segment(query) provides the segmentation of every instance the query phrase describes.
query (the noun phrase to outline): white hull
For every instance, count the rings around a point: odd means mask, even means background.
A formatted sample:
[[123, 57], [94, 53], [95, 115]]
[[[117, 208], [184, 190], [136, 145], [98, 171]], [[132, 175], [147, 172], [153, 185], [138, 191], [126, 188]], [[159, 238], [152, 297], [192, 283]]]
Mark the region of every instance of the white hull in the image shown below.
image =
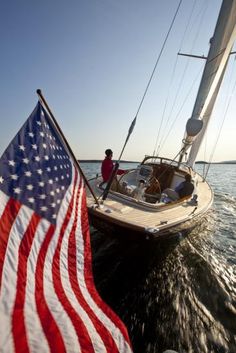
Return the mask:
[[[114, 191], [110, 192], [107, 198], [101, 206], [97, 207], [91, 194], [87, 191], [87, 205], [91, 223], [97, 228], [102, 231], [109, 231], [119, 233], [127, 233], [127, 235], [140, 235], [146, 237], [153, 237], [158, 238], [174, 234], [180, 231], [190, 229], [198, 223], [200, 219], [204, 216], [212, 204], [213, 200], [213, 192], [209, 185], [199, 174], [195, 173], [194, 178], [197, 182], [197, 186], [198, 204], [191, 203], [191, 196], [167, 204], [160, 202], [153, 203], [138, 201], [133, 198]], [[102, 195], [102, 190], [99, 186], [102, 180], [98, 178], [90, 180], [90, 184], [94, 192], [98, 198]], [[184, 172], [177, 170], [171, 180], [176, 180], [176, 173], [179, 177], [184, 176]]]

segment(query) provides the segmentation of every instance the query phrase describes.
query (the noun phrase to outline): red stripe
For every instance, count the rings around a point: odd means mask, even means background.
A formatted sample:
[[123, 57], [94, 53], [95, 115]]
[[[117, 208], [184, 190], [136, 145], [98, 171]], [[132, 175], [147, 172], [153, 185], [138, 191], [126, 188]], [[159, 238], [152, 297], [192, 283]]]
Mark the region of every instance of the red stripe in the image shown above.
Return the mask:
[[2, 275], [3, 267], [8, 240], [9, 236], [12, 226], [21, 206], [21, 204], [17, 201], [13, 199], [9, 199], [0, 220], [0, 289], [1, 291]]
[[60, 262], [60, 258], [61, 246], [65, 231], [70, 219], [72, 213], [73, 205], [73, 200], [75, 196], [75, 187], [77, 179], [77, 172], [76, 174], [74, 186], [72, 198], [69, 205], [68, 210], [61, 229], [57, 246], [54, 256], [53, 261], [53, 265], [52, 270], [54, 287], [59, 300], [70, 318], [72, 323], [74, 327], [81, 347], [81, 351], [85, 353], [94, 353], [94, 349], [90, 338], [85, 325], [77, 313], [74, 309], [66, 295], [66, 294], [62, 285], [61, 279]]
[[51, 352], [56, 353], [62, 353], [67, 351], [64, 344], [63, 339], [57, 324], [52, 315], [48, 307], [44, 294], [44, 272], [45, 260], [48, 248], [51, 240], [53, 236], [55, 230], [55, 226], [51, 225], [48, 230], [46, 234], [45, 238], [42, 244], [38, 257], [36, 267], [35, 280], [36, 278], [35, 289], [35, 298], [36, 302], [37, 310], [41, 323], [43, 330], [48, 342]]
[[[18, 257], [17, 284], [16, 289], [16, 296], [15, 303], [12, 316], [12, 328], [13, 338], [15, 346], [15, 352], [29, 352], [29, 349], [27, 339], [27, 334], [25, 324], [24, 315], [25, 293], [27, 278], [27, 262], [30, 251], [35, 234], [36, 229], [40, 220], [39, 216], [34, 213], [19, 246]], [[22, 224], [25, 220], [21, 219]]]
[[82, 200], [81, 211], [81, 223], [82, 231], [84, 242], [84, 267], [86, 270], [84, 274], [87, 287], [93, 299], [101, 309], [120, 330], [122, 333], [127, 343], [131, 346], [127, 330], [125, 326], [121, 320], [103, 300], [102, 300], [97, 291], [94, 290], [95, 286], [92, 273], [92, 263], [91, 252], [90, 237], [88, 217], [86, 203], [86, 194], [84, 191]]
[[[117, 353], [119, 352], [117, 348], [116, 344], [110, 332], [102, 323], [97, 317], [86, 301], [80, 289], [79, 284], [77, 280], [77, 259], [76, 255], [77, 251], [76, 246], [76, 231], [78, 219], [78, 207], [79, 195], [81, 192], [81, 187], [78, 192], [76, 203], [76, 218], [73, 225], [69, 238], [68, 255], [68, 266], [70, 282], [73, 290], [78, 301], [83, 308], [87, 313], [96, 329], [108, 352]], [[95, 288], [92, 289], [95, 291]], [[86, 267], [85, 270], [86, 272]]]

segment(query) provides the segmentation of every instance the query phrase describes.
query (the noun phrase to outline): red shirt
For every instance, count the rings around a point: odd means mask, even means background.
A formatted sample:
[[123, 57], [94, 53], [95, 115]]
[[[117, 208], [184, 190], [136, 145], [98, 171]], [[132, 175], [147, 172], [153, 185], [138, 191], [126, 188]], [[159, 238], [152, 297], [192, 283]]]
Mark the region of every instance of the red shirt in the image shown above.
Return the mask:
[[106, 157], [103, 161], [102, 163], [101, 170], [102, 175], [104, 183], [108, 181], [112, 171], [113, 167], [113, 163], [111, 159]]
[[[105, 181], [106, 183], [109, 179], [113, 169], [114, 164], [113, 163], [111, 159], [107, 157], [106, 156], [102, 163], [101, 170], [102, 175], [104, 183]], [[120, 175], [124, 173], [124, 170], [120, 169], [118, 169], [117, 174]]]

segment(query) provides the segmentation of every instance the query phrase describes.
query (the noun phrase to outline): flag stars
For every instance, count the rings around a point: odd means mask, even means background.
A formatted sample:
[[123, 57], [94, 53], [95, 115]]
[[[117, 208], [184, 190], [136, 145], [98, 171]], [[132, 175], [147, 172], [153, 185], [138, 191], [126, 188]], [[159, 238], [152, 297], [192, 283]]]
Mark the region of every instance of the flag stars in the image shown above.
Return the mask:
[[43, 172], [42, 169], [37, 169], [37, 173], [40, 175], [42, 175]]
[[10, 176], [12, 180], [16, 180], [20, 177], [16, 174], [14, 174]]
[[33, 144], [31, 145], [34, 150], [37, 150], [37, 145], [35, 144]]
[[23, 160], [23, 163], [28, 164], [29, 163], [29, 159], [27, 158], [23, 158], [22, 162]]
[[47, 146], [44, 142], [42, 145], [45, 150], [47, 147]]
[[14, 193], [19, 194], [20, 194], [21, 190], [19, 187], [15, 187], [17, 188], [13, 188]]
[[40, 127], [41, 125], [41, 121], [36, 121], [36, 122]]
[[36, 156], [35, 159], [38, 163], [40, 161], [40, 157], [38, 156]]
[[51, 207], [54, 208], [56, 207], [56, 203], [54, 201], [52, 204], [51, 202]]
[[49, 160], [49, 158], [46, 154], [44, 157], [45, 160]]
[[42, 209], [40, 210], [44, 212], [47, 211], [48, 208], [45, 206], [41, 206], [40, 209]]
[[33, 190], [33, 186], [34, 185], [31, 184], [27, 185], [26, 189], [27, 188], [29, 190]]
[[54, 193], [56, 192], [52, 191], [50, 193], [51, 196], [54, 196], [56, 194]]
[[44, 187], [45, 183], [42, 181], [41, 181], [38, 183], [40, 187]]
[[15, 166], [15, 162], [13, 160], [9, 160], [8, 164], [9, 162], [9, 166]]
[[44, 137], [45, 135], [45, 133], [41, 131], [40, 134], [41, 137]]
[[29, 177], [33, 176], [32, 175], [31, 171], [26, 171], [25, 174], [25, 176]]
[[34, 203], [35, 199], [33, 197], [29, 197], [31, 198], [28, 198], [29, 203]]
[[28, 133], [29, 137], [33, 138], [34, 136], [35, 135], [31, 132]]
[[39, 198], [43, 200], [46, 199], [46, 195], [45, 194], [41, 194], [40, 196], [39, 194]]
[[25, 149], [24, 145], [19, 145], [19, 149], [23, 151], [25, 151]]
[[1, 175], [0, 177], [0, 183], [3, 184], [4, 180], [4, 179]]
[[53, 180], [51, 179], [49, 179], [48, 183], [51, 184], [53, 184]]
[[49, 167], [48, 166], [46, 170], [48, 171], [46, 172], [51, 172], [51, 168]]

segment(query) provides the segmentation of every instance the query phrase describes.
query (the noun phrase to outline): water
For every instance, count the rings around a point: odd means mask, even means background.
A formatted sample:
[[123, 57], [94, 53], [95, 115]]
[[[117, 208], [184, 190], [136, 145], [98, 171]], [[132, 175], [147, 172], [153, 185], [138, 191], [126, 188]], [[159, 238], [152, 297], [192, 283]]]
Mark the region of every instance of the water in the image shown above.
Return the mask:
[[[236, 180], [235, 175], [236, 165], [212, 165], [208, 178], [215, 192], [215, 199], [212, 209], [205, 218], [186, 238], [173, 241], [167, 245], [161, 245], [154, 241], [147, 241], [136, 243], [127, 241], [125, 234], [121, 234], [120, 239], [105, 235], [95, 230], [91, 232], [94, 278], [98, 291], [105, 301], [113, 308], [126, 324], [133, 345], [134, 353], [158, 353], [170, 348], [182, 353], [236, 353], [236, 216]], [[85, 172], [89, 177], [99, 171], [99, 164], [81, 164]]]

